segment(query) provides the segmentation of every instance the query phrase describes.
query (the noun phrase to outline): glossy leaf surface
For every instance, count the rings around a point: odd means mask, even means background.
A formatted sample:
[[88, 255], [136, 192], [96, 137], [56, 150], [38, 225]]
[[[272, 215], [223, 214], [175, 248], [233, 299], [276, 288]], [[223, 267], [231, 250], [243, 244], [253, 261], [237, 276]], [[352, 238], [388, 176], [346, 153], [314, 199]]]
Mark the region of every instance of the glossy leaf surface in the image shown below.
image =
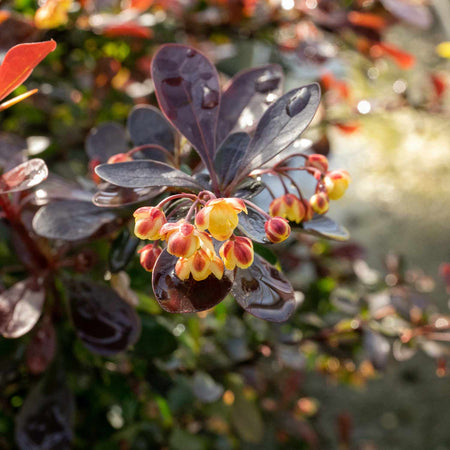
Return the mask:
[[138, 245], [140, 240], [133, 235], [135, 234], [131, 234], [127, 228], [125, 228], [114, 241], [111, 245], [109, 256], [109, 267], [112, 273], [118, 272], [126, 267], [126, 266], [134, 256]]
[[51, 239], [58, 239], [70, 241], [75, 241], [88, 238], [92, 235], [104, 225], [116, 220], [116, 215], [112, 212], [108, 210], [99, 208], [88, 202], [73, 200], [54, 201], [53, 202], [39, 209], [33, 219], [33, 228], [38, 235]]
[[147, 160], [142, 160], [113, 164], [103, 164], [96, 167], [96, 173], [105, 180], [118, 186], [130, 188], [155, 187], [169, 186], [176, 187], [182, 187], [197, 190], [203, 187], [198, 183], [189, 175], [162, 162]]
[[70, 450], [73, 435], [72, 430], [72, 423], [74, 404], [72, 393], [65, 384], [63, 374], [56, 375], [52, 373], [45, 376], [29, 393], [16, 419], [15, 436], [19, 450]]
[[175, 142], [175, 133], [172, 127], [157, 108], [147, 105], [140, 105], [133, 108], [128, 117], [127, 128], [134, 145], [139, 146], [147, 144], [156, 144], [161, 146], [170, 151], [174, 150]]
[[[302, 230], [309, 233], [322, 237], [339, 241], [343, 241], [348, 240], [350, 236], [348, 230], [338, 224], [333, 220], [326, 216], [317, 215], [310, 221], [302, 223]], [[294, 225], [293, 229], [297, 228]]]
[[248, 206], [247, 208], [248, 214], [243, 213], [239, 215], [239, 223], [238, 228], [244, 235], [248, 237], [255, 242], [267, 244], [271, 243], [266, 236], [264, 225], [267, 220], [267, 218], [255, 209]]
[[38, 320], [41, 314], [45, 298], [45, 289], [32, 279], [28, 279], [15, 284], [7, 290], [0, 294], [0, 333], [6, 338], [17, 338], [22, 336], [32, 329]]
[[222, 95], [219, 116], [219, 126], [217, 130], [217, 144], [221, 143], [233, 129], [248, 131], [254, 128], [265, 111], [272, 102], [278, 99], [282, 92], [283, 84], [283, 75], [281, 67], [277, 65], [269, 65], [240, 72], [232, 79]]
[[6, 54], [0, 67], [0, 101], [24, 82], [30, 75], [35, 66], [41, 62], [46, 56], [56, 48], [56, 43], [52, 40], [43, 42], [20, 44], [13, 47]]
[[78, 337], [89, 350], [104, 356], [113, 355], [125, 350], [137, 341], [140, 331], [140, 321], [134, 309], [127, 303], [112, 289], [101, 284], [85, 281], [71, 280], [68, 284], [68, 293], [73, 323]]
[[233, 281], [233, 276], [230, 272], [226, 271], [221, 281], [212, 275], [205, 280], [197, 282], [191, 278], [183, 282], [175, 275], [174, 270], [177, 258], [164, 250], [158, 259], [154, 268], [152, 281], [153, 289], [156, 299], [162, 308], [167, 311], [173, 313], [185, 313], [202, 311], [211, 308], [221, 302], [227, 295], [230, 291]]
[[249, 145], [244, 159], [242, 163], [240, 174], [247, 174], [252, 170], [261, 166], [296, 140], [309, 124], [314, 116], [320, 101], [320, 86], [315, 83], [290, 91], [273, 104], [269, 108], [264, 114], [259, 122], [253, 138]]
[[155, 55], [152, 62], [152, 76], [155, 86], [156, 95], [161, 109], [169, 120], [191, 143], [198, 152], [208, 169], [212, 170], [215, 148], [215, 135], [218, 116], [219, 112], [220, 90], [217, 72], [213, 64], [203, 55], [192, 48], [183, 45], [173, 44], [168, 44], [161, 47]]
[[282, 273], [272, 266], [256, 254], [254, 262], [248, 269], [237, 269], [235, 280], [232, 290], [233, 295], [242, 308], [251, 314], [261, 319], [276, 322], [282, 322], [287, 320], [294, 312], [297, 304], [292, 286]]
[[25, 162], [7, 172], [0, 177], [0, 193], [16, 192], [29, 189], [39, 184], [47, 178], [48, 174], [48, 170], [45, 163], [42, 159], [36, 158]]
[[111, 156], [128, 151], [128, 144], [125, 129], [120, 125], [113, 122], [108, 122], [102, 124], [97, 127], [90, 130], [86, 140], [86, 152], [91, 160], [97, 160], [101, 163], [105, 163]]
[[219, 181], [222, 186], [228, 186], [235, 177], [240, 167], [240, 163], [245, 153], [245, 151], [250, 141], [250, 137], [247, 133], [241, 132], [229, 135], [219, 148], [217, 151], [214, 161], [214, 168], [219, 178]]
[[118, 207], [135, 203], [142, 201], [151, 199], [163, 192], [165, 188], [156, 187], [142, 188], [123, 188], [109, 183], [105, 183], [99, 186], [99, 191], [94, 194], [92, 201], [97, 207], [110, 208]]

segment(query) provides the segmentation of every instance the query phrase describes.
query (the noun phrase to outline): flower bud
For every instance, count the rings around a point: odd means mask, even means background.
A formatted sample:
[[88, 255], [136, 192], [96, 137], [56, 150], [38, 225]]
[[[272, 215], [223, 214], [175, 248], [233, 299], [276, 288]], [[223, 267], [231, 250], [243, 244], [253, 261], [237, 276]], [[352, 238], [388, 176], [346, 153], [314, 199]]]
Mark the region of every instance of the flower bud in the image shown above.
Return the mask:
[[199, 233], [193, 225], [183, 220], [181, 220], [174, 224], [167, 224], [162, 227], [160, 234], [167, 237], [167, 251], [174, 256], [188, 258], [193, 255], [196, 250], [200, 247], [201, 242], [198, 233]]
[[309, 202], [310, 202], [312, 208], [315, 212], [319, 214], [323, 214], [327, 212], [329, 208], [329, 200], [327, 194], [324, 192], [318, 192], [312, 196]]
[[135, 219], [135, 227], [134, 232], [137, 237], [141, 239], [156, 240], [161, 238], [160, 229], [166, 222], [166, 218], [164, 213], [161, 209], [154, 207], [141, 207], [136, 210], [133, 215]]
[[224, 271], [224, 265], [221, 259], [216, 255], [204, 248], [199, 248], [190, 258], [179, 258], [175, 266], [175, 274], [182, 280], [187, 280], [191, 274], [195, 281], [201, 281], [206, 279], [212, 273], [216, 278], [221, 279]]
[[305, 207], [302, 201], [297, 197], [293, 194], [286, 194], [282, 196], [273, 200], [269, 207], [269, 211], [272, 216], [276, 217], [276, 216], [284, 218], [294, 222], [299, 223], [304, 219], [305, 213]]
[[112, 164], [131, 161], [134, 160], [126, 153], [119, 153], [110, 157], [107, 162], [108, 164]]
[[301, 200], [303, 206], [305, 209], [305, 216], [304, 214], [303, 222], [309, 221], [313, 218], [314, 212], [308, 200], [304, 199]]
[[310, 167], [315, 168], [321, 171], [322, 172], [327, 172], [328, 168], [328, 162], [327, 158], [323, 155], [319, 154], [312, 154], [308, 156], [308, 158], [305, 163], [305, 167]]
[[221, 247], [219, 251], [221, 257], [224, 262], [225, 266], [228, 270], [233, 270], [236, 266], [240, 268], [246, 269], [252, 264], [254, 259], [253, 244], [249, 238], [245, 237], [235, 237], [234, 239], [226, 241]]
[[349, 174], [346, 170], [337, 170], [328, 172], [324, 178], [325, 185], [329, 199], [336, 200], [342, 197], [350, 184], [351, 178]]
[[290, 235], [291, 229], [289, 225], [287, 220], [281, 217], [274, 217], [270, 219], [265, 223], [265, 230], [267, 238], [273, 243], [278, 243], [284, 241]]
[[152, 244], [148, 244], [138, 251], [140, 255], [140, 264], [146, 271], [150, 272], [152, 271], [157, 260], [162, 251], [160, 247]]

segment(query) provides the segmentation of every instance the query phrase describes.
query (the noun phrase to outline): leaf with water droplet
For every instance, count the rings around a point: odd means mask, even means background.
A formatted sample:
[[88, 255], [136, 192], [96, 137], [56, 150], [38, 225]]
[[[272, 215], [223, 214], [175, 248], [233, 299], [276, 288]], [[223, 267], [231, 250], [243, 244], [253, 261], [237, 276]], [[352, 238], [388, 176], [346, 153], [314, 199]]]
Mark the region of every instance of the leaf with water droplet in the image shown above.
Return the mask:
[[48, 177], [48, 169], [45, 163], [42, 159], [36, 158], [25, 162], [5, 173], [0, 178], [0, 194], [3, 194], [11, 192], [17, 192], [29, 189], [43, 182]]
[[132, 188], [125, 188], [108, 183], [104, 183], [99, 186], [99, 189], [92, 198], [92, 203], [96, 206], [104, 208], [114, 208], [149, 200], [154, 198], [160, 194], [165, 190], [165, 187]]
[[284, 322], [293, 314], [297, 305], [297, 301], [292, 286], [282, 273], [256, 254], [253, 264], [247, 269], [237, 269], [233, 286], [232, 293], [236, 300], [246, 311], [255, 316], [262, 319], [275, 322]]
[[154, 268], [152, 282], [155, 298], [163, 309], [172, 313], [183, 313], [196, 312], [209, 309], [221, 302], [230, 292], [234, 277], [232, 272], [226, 270], [223, 277], [220, 281], [213, 275], [202, 281], [196, 281], [191, 277], [185, 281], [181, 281], [175, 274], [174, 269], [178, 258], [169, 254], [165, 249], [158, 259]]

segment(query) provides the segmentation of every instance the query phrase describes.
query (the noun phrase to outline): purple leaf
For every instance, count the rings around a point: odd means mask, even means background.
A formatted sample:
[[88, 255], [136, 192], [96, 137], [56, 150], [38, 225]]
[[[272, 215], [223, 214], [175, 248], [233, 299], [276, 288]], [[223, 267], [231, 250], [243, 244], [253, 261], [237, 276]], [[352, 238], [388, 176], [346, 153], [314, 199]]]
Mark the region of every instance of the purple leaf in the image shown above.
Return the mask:
[[237, 269], [235, 281], [232, 288], [232, 294], [241, 307], [251, 314], [261, 319], [276, 322], [283, 322], [289, 319], [296, 309], [297, 303], [293, 289], [291, 285], [284, 275], [266, 261], [256, 254], [254, 262], [248, 269]]
[[415, 0], [381, 0], [381, 2], [385, 8], [387, 10], [396, 17], [420, 28], [425, 29], [429, 28], [433, 20], [432, 16], [429, 10], [426, 6], [416, 2]]
[[259, 122], [253, 138], [249, 145], [245, 156], [241, 164], [240, 176], [245, 175], [258, 168], [271, 159], [296, 140], [309, 124], [314, 116], [320, 101], [320, 87], [316, 82], [290, 91], [269, 107]]
[[218, 280], [214, 275], [210, 275], [206, 280], [200, 281], [196, 281], [191, 278], [183, 282], [175, 275], [174, 270], [177, 258], [164, 250], [161, 254], [157, 261], [153, 271], [153, 278], [152, 282], [155, 298], [163, 309], [171, 313], [185, 313], [196, 312], [209, 309], [221, 302], [229, 294], [233, 281], [233, 274], [228, 271], [225, 272], [222, 280]]
[[263, 114], [271, 103], [278, 99], [282, 92], [283, 84], [283, 75], [281, 67], [277, 65], [269, 65], [240, 72], [232, 79], [222, 95], [219, 116], [219, 126], [217, 130], [217, 144], [220, 144], [233, 129], [245, 131], [250, 131], [254, 129]]
[[239, 220], [238, 229], [246, 236], [255, 242], [266, 244], [269, 244], [270, 242], [267, 237], [264, 226], [267, 218], [259, 212], [253, 208], [247, 205], [248, 214], [239, 214]]
[[90, 351], [105, 356], [113, 355], [125, 350], [137, 341], [140, 333], [140, 320], [134, 309], [113, 290], [106, 286], [88, 281], [71, 280], [68, 284], [68, 293], [70, 301], [72, 320], [78, 336], [83, 343]]
[[121, 187], [132, 188], [157, 187], [178, 187], [196, 190], [202, 190], [203, 186], [195, 181], [191, 176], [162, 162], [149, 160], [134, 161], [112, 164], [103, 164], [96, 167], [95, 171], [101, 178], [111, 183]]
[[107, 183], [104, 183], [99, 186], [99, 190], [93, 196], [92, 201], [95, 206], [106, 208], [114, 208], [132, 204], [151, 199], [162, 193], [165, 189], [164, 187], [133, 188], [125, 188]]
[[214, 65], [203, 55], [191, 47], [175, 44], [168, 44], [161, 47], [153, 58], [151, 70], [157, 98], [161, 109], [168, 119], [180, 133], [184, 135], [198, 152], [209, 171], [212, 172], [214, 155], [216, 146], [215, 137], [217, 121], [219, 113], [220, 91], [218, 76]]
[[119, 124], [112, 122], [106, 122], [95, 128], [91, 129], [87, 137], [85, 146], [86, 148], [86, 152], [91, 160], [96, 160], [104, 164], [110, 157], [119, 153], [123, 153], [128, 151], [128, 144], [125, 129]]
[[17, 338], [22, 336], [32, 329], [40, 317], [45, 298], [45, 289], [34, 280], [30, 278], [26, 280], [18, 282], [6, 291], [0, 294], [0, 333], [6, 338]]
[[27, 145], [25, 141], [20, 137], [11, 133], [0, 133], [0, 173], [5, 172], [26, 161], [25, 152]]
[[293, 224], [292, 228], [312, 234], [321, 237], [338, 241], [345, 241], [349, 239], [349, 233], [347, 229], [338, 224], [333, 220], [327, 216], [319, 215], [315, 215], [312, 220], [305, 222], [301, 224], [301, 228]]
[[5, 193], [21, 191], [29, 189], [39, 184], [47, 178], [48, 174], [48, 170], [45, 162], [41, 159], [37, 158], [25, 162], [7, 172], [0, 177], [0, 194]]

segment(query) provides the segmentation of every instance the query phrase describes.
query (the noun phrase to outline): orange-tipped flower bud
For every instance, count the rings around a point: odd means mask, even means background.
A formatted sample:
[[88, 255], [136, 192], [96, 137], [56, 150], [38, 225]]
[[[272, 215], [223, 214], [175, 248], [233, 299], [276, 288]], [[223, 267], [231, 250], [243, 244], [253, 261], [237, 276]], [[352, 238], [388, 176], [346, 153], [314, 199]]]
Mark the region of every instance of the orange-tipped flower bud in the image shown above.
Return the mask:
[[329, 200], [327, 194], [324, 192], [318, 192], [312, 196], [309, 202], [310, 202], [312, 208], [315, 212], [319, 214], [323, 214], [327, 212], [329, 208]]
[[212, 236], [217, 240], [222, 241], [230, 238], [238, 224], [238, 214], [243, 211], [247, 214], [247, 209], [243, 200], [238, 198], [219, 198], [208, 201], [205, 206], [196, 215], [195, 222], [197, 227], [203, 231], [207, 229]]
[[175, 274], [182, 280], [187, 280], [191, 274], [195, 281], [200, 281], [204, 280], [212, 273], [216, 278], [221, 279], [224, 271], [224, 265], [221, 259], [214, 253], [205, 248], [199, 248], [190, 258], [179, 258], [175, 266]]
[[269, 211], [272, 217], [282, 217], [294, 222], [299, 223], [304, 219], [305, 213], [305, 207], [302, 201], [297, 197], [293, 194], [286, 194], [282, 196], [273, 200], [269, 207]]
[[305, 209], [305, 214], [303, 220], [303, 222], [309, 221], [313, 218], [314, 212], [308, 200], [304, 199], [302, 199], [301, 202]]
[[349, 174], [346, 170], [337, 170], [328, 172], [324, 178], [325, 185], [329, 199], [336, 200], [342, 197], [347, 189], [351, 181], [351, 178]]
[[119, 153], [110, 157], [107, 162], [109, 164], [113, 164], [117, 163], [124, 162], [132, 161], [133, 159], [126, 153]]
[[270, 219], [265, 223], [265, 230], [267, 238], [273, 243], [278, 243], [283, 241], [287, 239], [290, 234], [291, 230], [287, 220], [281, 217], [274, 217]]
[[188, 258], [193, 255], [196, 250], [200, 247], [201, 242], [198, 235], [199, 233], [194, 226], [183, 219], [175, 223], [166, 223], [161, 229], [161, 234], [163, 238], [167, 238], [167, 251], [174, 256]]
[[305, 167], [312, 167], [317, 169], [321, 171], [322, 172], [327, 172], [328, 168], [328, 162], [327, 158], [323, 155], [319, 154], [312, 154], [308, 156], [308, 158], [305, 163]]
[[160, 229], [166, 222], [166, 218], [164, 213], [161, 209], [154, 207], [141, 207], [134, 212], [135, 224], [134, 234], [141, 239], [156, 240], [161, 238]]
[[157, 259], [163, 250], [161, 248], [152, 244], [148, 244], [138, 251], [140, 255], [140, 263], [143, 268], [148, 272], [152, 272]]
[[224, 262], [227, 269], [232, 270], [237, 266], [237, 267], [245, 269], [249, 267], [253, 262], [254, 258], [253, 243], [249, 238], [243, 237], [235, 237], [234, 239], [226, 241], [221, 247], [219, 251], [221, 257]]

